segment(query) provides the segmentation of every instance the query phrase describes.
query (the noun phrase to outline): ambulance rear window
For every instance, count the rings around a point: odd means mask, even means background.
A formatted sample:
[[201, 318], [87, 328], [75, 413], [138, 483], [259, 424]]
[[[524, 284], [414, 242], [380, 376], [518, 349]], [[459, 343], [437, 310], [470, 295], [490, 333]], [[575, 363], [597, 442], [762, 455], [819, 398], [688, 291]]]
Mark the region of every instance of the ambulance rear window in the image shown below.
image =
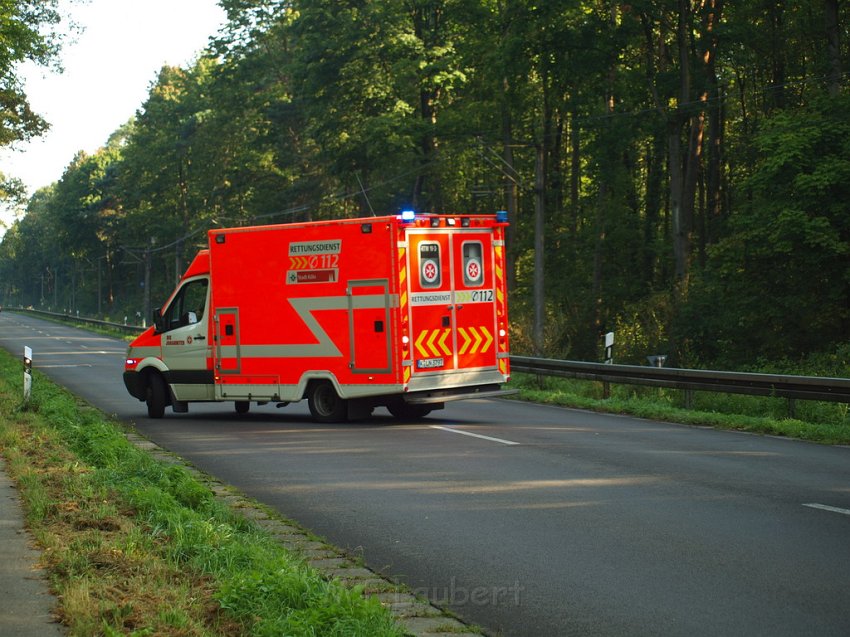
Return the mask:
[[441, 274], [440, 245], [435, 242], [422, 242], [419, 246], [419, 270], [420, 284], [422, 288], [439, 288], [441, 285]]
[[463, 243], [462, 247], [463, 263], [463, 273], [464, 283], [466, 287], [481, 287], [484, 283], [483, 260], [483, 250], [481, 241], [468, 241]]

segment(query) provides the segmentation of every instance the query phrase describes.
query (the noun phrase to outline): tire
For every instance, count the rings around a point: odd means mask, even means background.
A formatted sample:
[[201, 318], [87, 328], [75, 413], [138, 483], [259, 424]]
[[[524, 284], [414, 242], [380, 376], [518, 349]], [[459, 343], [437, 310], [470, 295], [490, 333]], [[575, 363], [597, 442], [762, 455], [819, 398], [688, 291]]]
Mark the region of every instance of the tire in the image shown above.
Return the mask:
[[243, 415], [248, 413], [250, 409], [250, 401], [235, 401], [235, 410], [237, 414]]
[[432, 412], [432, 407], [426, 405], [406, 403], [402, 401], [396, 401], [386, 407], [392, 415], [397, 419], [404, 420], [416, 420], [424, 418]]
[[164, 417], [165, 409], [168, 397], [168, 390], [164, 380], [159, 373], [154, 373], [150, 375], [147, 387], [147, 395], [146, 400], [148, 415], [150, 418], [159, 419]]
[[313, 418], [316, 422], [326, 423], [343, 422], [347, 419], [347, 401], [339, 397], [335, 389], [331, 383], [326, 381], [322, 381], [313, 384], [309, 390], [308, 401], [310, 411]]

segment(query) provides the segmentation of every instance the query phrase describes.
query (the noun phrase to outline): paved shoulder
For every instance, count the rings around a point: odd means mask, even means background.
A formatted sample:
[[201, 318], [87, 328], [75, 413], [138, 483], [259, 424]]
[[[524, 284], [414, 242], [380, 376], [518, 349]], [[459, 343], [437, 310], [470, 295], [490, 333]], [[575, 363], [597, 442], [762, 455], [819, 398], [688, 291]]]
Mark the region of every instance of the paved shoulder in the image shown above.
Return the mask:
[[5, 466], [0, 458], [0, 600], [0, 637], [50, 637], [64, 634], [59, 624], [55, 623], [52, 613], [57, 601], [49, 592], [47, 583], [37, 565], [39, 553], [31, 548], [29, 536], [24, 527], [23, 512], [16, 492], [5, 471]]

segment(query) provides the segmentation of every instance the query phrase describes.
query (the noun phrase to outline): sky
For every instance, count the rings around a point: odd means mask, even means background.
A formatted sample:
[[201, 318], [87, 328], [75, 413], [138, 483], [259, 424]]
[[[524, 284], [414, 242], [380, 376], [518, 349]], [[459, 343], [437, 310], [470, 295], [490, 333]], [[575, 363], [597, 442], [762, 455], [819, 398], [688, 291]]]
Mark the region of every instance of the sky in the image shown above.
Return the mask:
[[[131, 118], [144, 102], [160, 68], [165, 64], [183, 66], [191, 63], [224, 23], [225, 13], [214, 0], [60, 0], [60, 10], [83, 29], [67, 38], [61, 54], [64, 72], [59, 75], [47, 69], [27, 64], [20, 67], [26, 93], [34, 110], [51, 123], [51, 129], [44, 135], [13, 150], [3, 149], [0, 153], [0, 174], [21, 179], [26, 185], [30, 195], [37, 189], [58, 181], [78, 151], [94, 152], [105, 144], [110, 134]], [[14, 217], [13, 211], [0, 211], [0, 221], [7, 225]], [[67, 32], [67, 21], [61, 30]]]

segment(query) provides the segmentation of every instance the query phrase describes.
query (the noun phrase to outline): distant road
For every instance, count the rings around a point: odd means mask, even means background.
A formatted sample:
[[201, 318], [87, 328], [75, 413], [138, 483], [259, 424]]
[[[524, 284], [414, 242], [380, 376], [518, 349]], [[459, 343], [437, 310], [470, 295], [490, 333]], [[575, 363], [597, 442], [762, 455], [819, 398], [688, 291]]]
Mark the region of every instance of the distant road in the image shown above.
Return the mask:
[[369, 566], [403, 581], [493, 634], [530, 636], [581, 635], [850, 635], [850, 449], [506, 401], [478, 400], [453, 403], [420, 424], [399, 424], [380, 410], [369, 423], [318, 426], [310, 421], [306, 405], [267, 406], [237, 418], [231, 404], [191, 406], [189, 414], [149, 421], [144, 406], [128, 396], [121, 381], [124, 343], [34, 318], [0, 313], [0, 344], [19, 356], [25, 344], [34, 349], [35, 367], [109, 413], [134, 423], [142, 434], [332, 541], [364, 556]]

